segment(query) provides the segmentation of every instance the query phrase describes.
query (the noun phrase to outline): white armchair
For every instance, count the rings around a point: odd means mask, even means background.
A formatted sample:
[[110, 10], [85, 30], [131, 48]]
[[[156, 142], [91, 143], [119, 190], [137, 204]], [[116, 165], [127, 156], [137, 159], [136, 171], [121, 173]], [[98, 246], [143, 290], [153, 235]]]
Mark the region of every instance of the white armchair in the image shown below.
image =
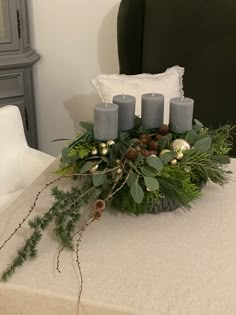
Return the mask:
[[0, 107], [0, 155], [1, 153], [0, 162], [0, 212], [7, 208], [9, 204], [19, 196], [23, 190], [33, 182], [38, 176], [55, 158], [47, 154], [31, 148], [27, 145], [21, 116], [18, 107], [11, 105]]

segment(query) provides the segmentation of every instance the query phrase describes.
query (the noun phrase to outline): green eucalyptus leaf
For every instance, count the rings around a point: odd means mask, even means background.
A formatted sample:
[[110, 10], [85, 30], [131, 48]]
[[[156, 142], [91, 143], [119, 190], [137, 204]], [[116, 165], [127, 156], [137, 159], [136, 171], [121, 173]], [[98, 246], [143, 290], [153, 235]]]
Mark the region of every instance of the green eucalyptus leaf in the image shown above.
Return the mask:
[[81, 173], [83, 174], [89, 171], [96, 163], [89, 161], [87, 162], [81, 167], [80, 172]]
[[137, 180], [138, 175], [134, 172], [133, 172], [131, 169], [130, 174], [128, 178], [127, 183], [129, 187]]
[[199, 136], [195, 130], [193, 129], [192, 129], [188, 131], [185, 137], [185, 140], [189, 143], [193, 145], [195, 144], [198, 139], [199, 141]]
[[107, 179], [107, 175], [105, 174], [94, 174], [93, 177], [93, 182], [94, 186], [98, 187], [99, 186], [103, 185], [103, 184], [106, 180]]
[[159, 183], [157, 179], [152, 177], [144, 177], [144, 180], [146, 187], [152, 191], [155, 191], [159, 189]]
[[160, 158], [165, 165], [167, 164], [175, 157], [176, 153], [176, 152], [171, 151], [173, 152], [169, 152], [163, 153], [160, 157]]
[[133, 183], [132, 184], [130, 188], [130, 193], [135, 202], [139, 204], [143, 201], [144, 196], [144, 192], [142, 188], [139, 184], [137, 180]]
[[199, 120], [195, 119], [194, 118], [195, 125], [199, 127], [199, 128], [203, 128], [204, 127], [203, 122], [202, 124]]
[[161, 150], [164, 149], [169, 148], [171, 142], [173, 138], [173, 137], [172, 133], [168, 133], [168, 134], [164, 136], [158, 141], [158, 145]]
[[161, 159], [159, 157], [155, 156], [150, 156], [146, 158], [146, 160], [149, 166], [153, 167], [155, 169], [160, 172], [161, 171], [163, 170], [163, 163]]
[[205, 137], [201, 139], [196, 142], [194, 146], [194, 149], [204, 152], [209, 151], [211, 147], [212, 143], [212, 139], [209, 137]]
[[157, 170], [150, 166], [148, 165], [146, 165], [140, 168], [140, 169], [143, 175], [145, 176], [152, 177], [156, 177], [158, 174]]

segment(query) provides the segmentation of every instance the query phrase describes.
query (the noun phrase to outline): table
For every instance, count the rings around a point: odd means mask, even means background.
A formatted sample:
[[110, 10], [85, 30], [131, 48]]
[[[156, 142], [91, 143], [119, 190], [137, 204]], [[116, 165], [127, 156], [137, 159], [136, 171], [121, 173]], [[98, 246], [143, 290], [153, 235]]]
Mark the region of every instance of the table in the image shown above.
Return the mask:
[[[191, 211], [178, 210], [172, 213], [165, 213], [158, 215], [143, 215], [138, 217], [117, 213], [106, 212], [101, 219], [90, 225], [84, 234], [80, 251], [80, 258], [84, 281], [84, 285], [79, 315], [223, 315], [236, 315], [236, 189], [235, 174], [231, 181], [224, 189], [211, 183], [204, 189], [202, 198], [195, 202]], [[39, 255], [36, 260], [28, 262], [6, 283], [0, 283], [0, 315], [75, 315], [79, 285], [78, 278], [78, 271], [75, 264], [74, 253], [64, 251], [61, 258], [61, 275], [56, 272], [57, 243], [49, 230], [39, 245]], [[0, 228], [0, 244], [5, 239], [32, 205], [35, 194], [56, 175], [50, 173], [58, 167], [55, 161], [7, 210], [1, 213]], [[25, 224], [20, 231], [0, 253], [0, 272], [9, 263], [16, 249], [30, 232]], [[42, 213], [47, 210], [52, 201], [49, 191], [44, 193], [38, 203], [35, 213]], [[230, 167], [236, 173], [236, 161], [234, 158]]]

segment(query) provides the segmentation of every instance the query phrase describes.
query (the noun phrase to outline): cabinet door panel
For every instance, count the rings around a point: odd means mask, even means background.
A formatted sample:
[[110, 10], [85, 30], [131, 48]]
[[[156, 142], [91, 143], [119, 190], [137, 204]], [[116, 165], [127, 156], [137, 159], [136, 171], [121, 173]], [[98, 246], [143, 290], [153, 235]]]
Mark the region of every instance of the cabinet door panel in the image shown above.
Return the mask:
[[19, 36], [18, 31], [18, 25], [17, 12], [16, 0], [0, 0], [0, 52], [6, 51], [7, 52], [19, 50], [20, 46]]
[[0, 98], [8, 98], [12, 97], [23, 96], [24, 94], [24, 90], [23, 73], [21, 72], [10, 72], [12, 73], [7, 73], [1, 74], [0, 72]]

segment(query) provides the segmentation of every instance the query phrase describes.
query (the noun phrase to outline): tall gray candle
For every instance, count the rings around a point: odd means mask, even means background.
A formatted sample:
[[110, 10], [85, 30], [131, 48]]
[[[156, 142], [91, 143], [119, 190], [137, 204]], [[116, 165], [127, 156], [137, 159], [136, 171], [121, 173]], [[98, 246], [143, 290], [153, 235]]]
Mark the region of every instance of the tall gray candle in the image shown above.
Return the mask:
[[156, 128], [160, 127], [163, 123], [164, 111], [164, 95], [160, 94], [153, 93], [150, 93], [142, 95], [141, 116], [142, 124], [145, 128], [150, 129]]
[[128, 95], [117, 95], [113, 97], [113, 103], [118, 105], [119, 116], [118, 121], [119, 130], [124, 131], [129, 130], [134, 128], [135, 122], [135, 104], [136, 100], [135, 97]]
[[118, 107], [116, 104], [108, 103], [100, 103], [102, 104], [97, 104], [94, 109], [94, 135], [96, 139], [104, 141], [117, 139], [118, 135]]
[[183, 133], [188, 130], [192, 129], [193, 112], [194, 104], [194, 100], [190, 98], [182, 97], [184, 98], [178, 97], [170, 99], [170, 117], [169, 122], [171, 130], [172, 131], [178, 133]]

